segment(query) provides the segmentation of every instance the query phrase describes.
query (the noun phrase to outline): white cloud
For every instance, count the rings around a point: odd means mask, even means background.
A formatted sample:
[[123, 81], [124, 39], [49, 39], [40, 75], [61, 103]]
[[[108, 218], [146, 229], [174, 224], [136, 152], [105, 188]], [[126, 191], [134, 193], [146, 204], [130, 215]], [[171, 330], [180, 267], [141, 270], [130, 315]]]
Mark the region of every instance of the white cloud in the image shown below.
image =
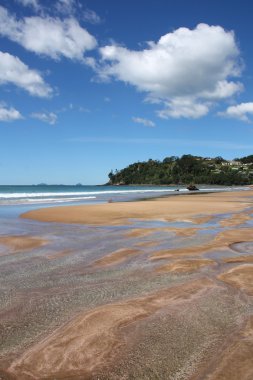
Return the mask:
[[242, 121], [249, 122], [251, 121], [249, 117], [247, 116], [253, 116], [253, 102], [246, 102], [248, 103], [243, 103], [231, 106], [228, 107], [225, 112], [221, 112], [217, 114], [220, 116], [221, 116], [238, 119]]
[[53, 90], [49, 85], [45, 83], [42, 77], [38, 71], [31, 69], [18, 58], [8, 53], [0, 52], [0, 84], [12, 84], [17, 86], [27, 91], [32, 95], [42, 97], [48, 97], [52, 94]]
[[158, 42], [148, 42], [147, 48], [142, 50], [130, 50], [124, 47], [113, 44], [100, 48], [102, 63], [98, 71], [102, 79], [114, 78], [134, 86], [139, 91], [146, 93], [146, 101], [164, 104], [164, 109], [158, 113], [163, 117], [182, 117], [195, 118], [200, 117], [208, 113], [214, 102], [229, 98], [243, 89], [242, 83], [235, 82], [230, 78], [239, 76], [242, 69], [239, 59], [240, 52], [236, 44], [233, 32], [225, 31], [221, 26], [211, 26], [204, 24], [200, 24], [194, 29], [180, 28], [161, 37]]
[[26, 7], [31, 7], [35, 10], [37, 11], [41, 8], [38, 0], [15, 0], [19, 3]]
[[56, 9], [59, 13], [66, 14], [70, 14], [74, 13], [76, 4], [75, 0], [58, 0], [55, 5]]
[[91, 24], [98, 24], [102, 21], [101, 20], [100, 16], [94, 11], [88, 8], [84, 9], [83, 5], [80, 1], [76, 0], [58, 0], [55, 5], [55, 8], [57, 12], [62, 14], [65, 15], [73, 15], [82, 20]]
[[101, 19], [98, 14], [94, 11], [90, 9], [86, 9], [83, 13], [83, 20], [92, 24], [97, 24], [101, 23]]
[[168, 117], [179, 118], [183, 117], [187, 118], [196, 119], [204, 116], [208, 114], [210, 107], [210, 103], [205, 103], [195, 102], [189, 98], [185, 98], [175, 97], [170, 101], [164, 102], [165, 108], [161, 110], [157, 111], [158, 116], [166, 120]]
[[57, 120], [57, 116], [56, 114], [52, 112], [46, 113], [47, 112], [44, 112], [40, 113], [33, 113], [32, 112], [31, 117], [47, 123], [51, 125], [52, 125], [56, 124]]
[[83, 60], [83, 56], [86, 51], [95, 48], [96, 44], [96, 40], [88, 31], [81, 27], [76, 19], [72, 17], [62, 20], [58, 18], [53, 18], [48, 16], [38, 17], [40, 16], [28, 17], [18, 20], [13, 16], [9, 14], [7, 10], [0, 6], [0, 35], [4, 36], [18, 43], [28, 50], [38, 54], [48, 56], [54, 59], [59, 59], [63, 56], [70, 59]]
[[136, 123], [143, 124], [144, 126], [151, 127], [155, 127], [155, 123], [152, 121], [148, 119], [137, 117], [133, 117], [132, 120]]
[[5, 104], [1, 103], [0, 104], [0, 121], [11, 121], [18, 120], [23, 118], [20, 112], [14, 108], [13, 107], [7, 108]]

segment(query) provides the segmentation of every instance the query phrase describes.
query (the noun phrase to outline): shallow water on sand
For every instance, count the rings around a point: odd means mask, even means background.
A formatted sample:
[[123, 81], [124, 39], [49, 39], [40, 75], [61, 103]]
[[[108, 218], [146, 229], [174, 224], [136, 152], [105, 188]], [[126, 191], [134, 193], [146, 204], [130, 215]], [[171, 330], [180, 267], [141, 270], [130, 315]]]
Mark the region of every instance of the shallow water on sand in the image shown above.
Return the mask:
[[[58, 373], [49, 368], [44, 378], [66, 379], [70, 378], [77, 379], [92, 378], [111, 379], [132, 378], [187, 379], [186, 375], [176, 377], [180, 368], [184, 368], [186, 374], [193, 373], [196, 363], [203, 363], [207, 348], [210, 356], [222, 341], [238, 327], [238, 321], [253, 311], [253, 304], [247, 296], [217, 279], [217, 275], [238, 264], [227, 263], [223, 260], [241, 255], [253, 255], [253, 240], [245, 242], [235, 242], [227, 247], [199, 254], [199, 246], [208, 247], [220, 232], [229, 230], [234, 227], [222, 226], [220, 222], [229, 219], [229, 214], [218, 215], [202, 223], [198, 221], [165, 222], [159, 220], [147, 221], [131, 220], [131, 224], [119, 226], [91, 226], [36, 222], [19, 218], [20, 214], [35, 206], [0, 206], [0, 340], [0, 378], [25, 380], [31, 379], [25, 375], [27, 363], [10, 366], [13, 361], [62, 326], [78, 315], [106, 305], [113, 305], [120, 302], [121, 307], [127, 302], [144, 302], [137, 299], [165, 290], [172, 291], [172, 301], [166, 301], [166, 295], [148, 303], [152, 311], [145, 311], [139, 325], [128, 326], [128, 322], [122, 322], [125, 348], [122, 352], [120, 348], [108, 354], [106, 368], [101, 371], [102, 359], [95, 372], [86, 373], [88, 365], [75, 371], [75, 363], [71, 363], [72, 372], [62, 364], [62, 370]], [[39, 239], [46, 243], [32, 248], [21, 248], [27, 237]], [[18, 236], [21, 240], [16, 244], [5, 244], [1, 237]], [[175, 355], [173, 366], [168, 364], [168, 355]], [[242, 229], [251, 226], [251, 220], [239, 225]], [[190, 286], [190, 290], [175, 290], [179, 286]], [[154, 365], [147, 369], [146, 364], [153, 361]], [[118, 355], [116, 363], [112, 360], [113, 354]]]

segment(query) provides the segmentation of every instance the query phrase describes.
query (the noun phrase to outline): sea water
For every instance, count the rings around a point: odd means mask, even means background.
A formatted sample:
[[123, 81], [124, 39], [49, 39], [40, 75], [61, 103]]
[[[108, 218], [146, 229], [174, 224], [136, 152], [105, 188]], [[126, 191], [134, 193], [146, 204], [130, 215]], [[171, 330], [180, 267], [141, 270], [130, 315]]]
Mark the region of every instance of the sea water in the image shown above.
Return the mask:
[[[41, 235], [39, 232], [42, 227], [41, 223], [20, 218], [20, 215], [30, 210], [47, 207], [70, 205], [88, 204], [94, 204], [124, 201], [131, 201], [141, 199], [148, 199], [160, 196], [176, 195], [190, 192], [184, 186], [177, 186], [78, 186], [56, 185], [34, 185], [32, 186], [0, 186], [0, 236], [9, 235], [30, 234]], [[237, 187], [199, 186], [201, 192], [228, 191], [239, 189], [246, 189]], [[51, 230], [52, 226], [48, 229]]]
[[[188, 191], [185, 187], [181, 186], [79, 186], [57, 185], [35, 185], [31, 186], [0, 186], [0, 205], [51, 205], [65, 203], [95, 203], [115, 201], [128, 201], [136, 199], [147, 198], [164, 195], [175, 194], [179, 191], [181, 193], [187, 193]], [[199, 188], [203, 191], [216, 191], [225, 190], [229, 191], [233, 188], [228, 187], [210, 186], [202, 186]]]

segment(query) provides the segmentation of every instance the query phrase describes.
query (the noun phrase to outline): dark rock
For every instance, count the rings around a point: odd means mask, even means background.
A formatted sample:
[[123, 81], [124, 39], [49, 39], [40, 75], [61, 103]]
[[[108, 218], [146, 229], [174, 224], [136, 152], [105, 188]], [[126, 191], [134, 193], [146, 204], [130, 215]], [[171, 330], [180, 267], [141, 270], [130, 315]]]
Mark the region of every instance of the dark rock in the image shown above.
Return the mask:
[[192, 185], [190, 185], [186, 188], [190, 191], [198, 191], [199, 190], [196, 186], [191, 184]]

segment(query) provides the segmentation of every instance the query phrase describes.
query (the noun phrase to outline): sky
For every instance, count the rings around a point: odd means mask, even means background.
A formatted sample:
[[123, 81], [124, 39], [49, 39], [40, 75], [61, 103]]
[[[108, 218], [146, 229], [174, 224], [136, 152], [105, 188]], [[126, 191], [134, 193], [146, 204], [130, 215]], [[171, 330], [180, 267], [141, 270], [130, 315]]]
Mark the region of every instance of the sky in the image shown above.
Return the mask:
[[253, 25], [252, 20], [253, 0], [134, 0], [0, 0], [0, 184], [36, 184], [41, 182], [51, 184], [102, 184], [108, 181], [108, 174], [111, 170], [120, 169], [134, 162], [152, 159], [161, 160], [168, 156], [190, 154], [208, 157], [222, 156], [227, 159], [253, 154], [253, 52], [252, 45]]

